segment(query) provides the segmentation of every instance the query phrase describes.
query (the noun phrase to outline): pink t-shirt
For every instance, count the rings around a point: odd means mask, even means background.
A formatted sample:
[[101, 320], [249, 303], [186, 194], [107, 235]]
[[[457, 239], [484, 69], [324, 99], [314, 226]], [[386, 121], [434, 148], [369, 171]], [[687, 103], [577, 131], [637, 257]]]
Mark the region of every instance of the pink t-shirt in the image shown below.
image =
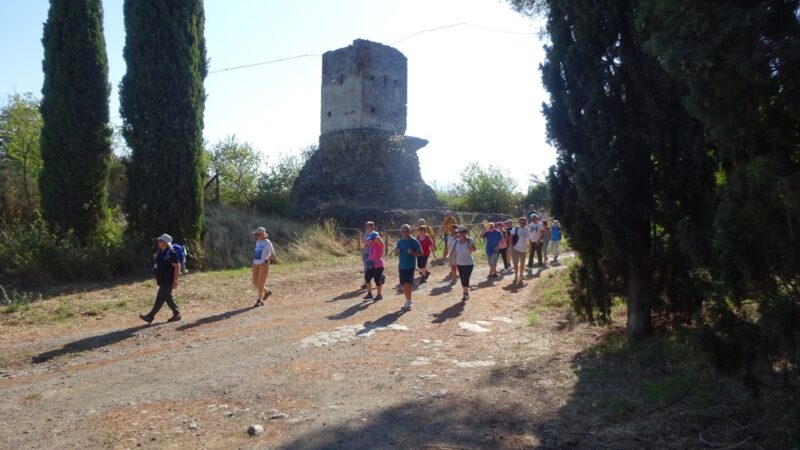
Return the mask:
[[376, 240], [370, 241], [370, 249], [369, 258], [374, 268], [383, 268], [384, 266], [383, 253], [384, 249], [384, 245]]
[[417, 237], [423, 252], [423, 256], [429, 256], [431, 252], [432, 246], [433, 248], [433, 243], [432, 239], [427, 235]]

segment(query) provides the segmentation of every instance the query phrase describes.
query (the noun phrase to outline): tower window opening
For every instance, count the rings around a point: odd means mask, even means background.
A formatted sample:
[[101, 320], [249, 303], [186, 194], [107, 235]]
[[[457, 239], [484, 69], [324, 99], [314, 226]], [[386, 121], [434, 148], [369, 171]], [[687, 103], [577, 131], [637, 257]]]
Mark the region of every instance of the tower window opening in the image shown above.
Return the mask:
[[332, 114], [331, 115], [331, 111], [328, 111], [327, 113], [327, 117], [328, 117], [330, 118]]

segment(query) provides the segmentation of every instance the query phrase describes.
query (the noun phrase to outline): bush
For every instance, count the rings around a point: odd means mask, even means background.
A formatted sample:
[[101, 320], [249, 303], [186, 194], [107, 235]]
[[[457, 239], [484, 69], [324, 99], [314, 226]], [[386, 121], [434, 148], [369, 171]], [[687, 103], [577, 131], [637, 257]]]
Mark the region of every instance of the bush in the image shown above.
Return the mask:
[[52, 233], [39, 215], [27, 223], [17, 219], [0, 221], [0, 283], [33, 284], [94, 279], [107, 279], [132, 272], [138, 267], [144, 267], [145, 259], [123, 240], [121, 231], [113, 225], [107, 225], [100, 235], [85, 244], [81, 244], [77, 238], [71, 234], [61, 235]]

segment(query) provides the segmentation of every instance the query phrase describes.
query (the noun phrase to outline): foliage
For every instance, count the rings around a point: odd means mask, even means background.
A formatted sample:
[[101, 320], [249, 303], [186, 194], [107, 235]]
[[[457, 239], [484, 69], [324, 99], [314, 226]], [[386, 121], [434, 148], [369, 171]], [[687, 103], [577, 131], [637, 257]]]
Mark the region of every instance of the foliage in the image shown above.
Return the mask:
[[612, 292], [626, 296], [628, 303], [628, 333], [632, 339], [640, 339], [650, 331], [651, 310], [666, 311], [687, 318], [698, 310], [703, 291], [686, 261], [706, 255], [711, 222], [707, 217], [714, 207], [713, 190], [713, 162], [708, 156], [702, 126], [688, 114], [677, 95], [686, 89], [668, 77], [655, 59], [645, 54], [638, 44], [641, 38], [634, 26], [631, 2], [602, 1], [589, 4], [552, 0], [549, 5], [548, 29], [553, 43], [546, 48], [547, 59], [542, 68], [544, 84], [550, 93], [550, 103], [545, 106], [549, 139], [558, 151], [558, 164], [549, 173], [554, 215], [559, 218], [582, 262], [575, 274], [575, 300], [588, 318], [596, 311], [604, 321], [610, 311]]
[[471, 211], [489, 213], [514, 211], [520, 200], [519, 196], [516, 192], [517, 185], [514, 179], [504, 174], [501, 168], [491, 165], [484, 169], [478, 163], [472, 162], [460, 173], [461, 179], [456, 188], [463, 197], [463, 209]]
[[87, 241], [97, 234], [108, 216], [106, 188], [110, 153], [109, 98], [108, 68], [103, 29], [103, 12], [100, 0], [79, 0], [67, 2], [52, 0], [42, 40], [44, 48], [44, 79], [41, 109], [43, 124], [41, 135], [41, 153], [43, 165], [40, 177], [42, 212], [48, 223], [55, 229], [72, 233], [76, 238]]
[[204, 36], [204, 10], [202, 0], [188, 0], [177, 3], [164, 0], [125, 0], [124, 5], [126, 39], [124, 54], [127, 70], [120, 86], [121, 109], [124, 136], [131, 150], [129, 169], [129, 190], [125, 205], [129, 225], [128, 232], [138, 243], [145, 243], [164, 232], [170, 233], [178, 241], [197, 249], [203, 227], [203, 185], [204, 163], [202, 134], [205, 93], [203, 81], [207, 74], [206, 46]]
[[254, 204], [260, 171], [261, 159], [259, 153], [247, 142], [242, 143], [237, 141], [234, 134], [218, 142], [210, 149], [208, 157], [209, 177], [218, 176], [219, 187], [221, 200], [227, 204], [244, 207], [248, 207]]
[[131, 273], [137, 269], [146, 267], [146, 258], [135, 252], [123, 238], [121, 230], [107, 222], [102, 230], [93, 240], [85, 242], [68, 233], [52, 232], [39, 215], [32, 220], [13, 219], [0, 221], [0, 284], [36, 285], [47, 283], [68, 281], [108, 279], [112, 277]]
[[304, 164], [317, 149], [317, 145], [311, 145], [301, 150], [300, 155], [280, 155], [277, 163], [270, 166], [269, 171], [260, 175], [258, 182], [257, 195], [254, 202], [257, 210], [273, 215], [285, 216], [290, 214], [293, 207], [292, 188]]
[[[800, 133], [800, 23], [797, 19], [800, 6], [798, 1], [771, 1], [749, 2], [733, 5], [719, 1], [702, 2], [643, 0], [638, 19], [649, 36], [644, 45], [649, 52], [658, 57], [669, 74], [689, 87], [683, 99], [691, 113], [700, 120], [716, 145], [716, 154], [720, 161], [719, 210], [715, 218], [714, 269], [719, 291], [709, 309], [712, 326], [709, 331], [717, 355], [725, 367], [749, 380], [751, 387], [756, 387], [754, 367], [759, 361], [797, 375], [800, 364], [800, 262]], [[753, 301], [758, 314], [747, 314], [747, 303]]]
[[552, 201], [551, 198], [550, 186], [548, 182], [539, 178], [539, 177], [535, 175], [531, 177], [529, 186], [526, 194], [522, 201], [523, 206], [533, 204], [537, 210], [543, 209], [546, 210], [550, 210]]
[[10, 95], [5, 105], [0, 108], [0, 213], [10, 216], [17, 216], [32, 212], [39, 204], [38, 180], [42, 165], [40, 149], [40, 136], [42, 125], [42, 118], [39, 109], [39, 101], [30, 93]]

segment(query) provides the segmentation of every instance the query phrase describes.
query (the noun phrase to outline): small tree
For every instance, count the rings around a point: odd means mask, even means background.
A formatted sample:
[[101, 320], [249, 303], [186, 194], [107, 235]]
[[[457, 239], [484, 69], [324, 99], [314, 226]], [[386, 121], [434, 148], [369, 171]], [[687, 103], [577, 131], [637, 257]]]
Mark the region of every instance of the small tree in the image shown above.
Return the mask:
[[218, 176], [222, 200], [226, 203], [242, 207], [252, 207], [256, 198], [261, 162], [261, 157], [249, 142], [238, 142], [234, 134], [216, 143], [208, 153], [209, 173], [210, 177]]
[[280, 155], [277, 163], [271, 166], [269, 171], [261, 175], [258, 184], [258, 192], [255, 203], [257, 208], [270, 214], [281, 215], [289, 215], [293, 207], [292, 187], [306, 161], [317, 149], [317, 145], [311, 145], [301, 150], [300, 155]]
[[38, 207], [39, 197], [38, 180], [42, 165], [40, 149], [40, 137], [42, 126], [42, 119], [39, 109], [39, 101], [30, 93], [10, 95], [5, 105], [0, 108], [0, 167], [2, 182], [2, 207], [9, 213], [17, 209], [12, 205], [23, 203], [14, 198], [19, 196], [14, 193], [21, 191], [24, 203], [29, 212]]
[[551, 196], [549, 183], [545, 180], [542, 180], [538, 175], [531, 175], [530, 182], [527, 192], [522, 202], [523, 205], [528, 205], [532, 204], [539, 208], [543, 208], [549, 210], [551, 209]]
[[456, 188], [463, 193], [465, 208], [471, 211], [488, 213], [512, 211], [520, 198], [516, 191], [517, 184], [514, 179], [504, 174], [500, 168], [493, 166], [484, 169], [474, 162], [468, 165], [461, 173], [461, 181]]

